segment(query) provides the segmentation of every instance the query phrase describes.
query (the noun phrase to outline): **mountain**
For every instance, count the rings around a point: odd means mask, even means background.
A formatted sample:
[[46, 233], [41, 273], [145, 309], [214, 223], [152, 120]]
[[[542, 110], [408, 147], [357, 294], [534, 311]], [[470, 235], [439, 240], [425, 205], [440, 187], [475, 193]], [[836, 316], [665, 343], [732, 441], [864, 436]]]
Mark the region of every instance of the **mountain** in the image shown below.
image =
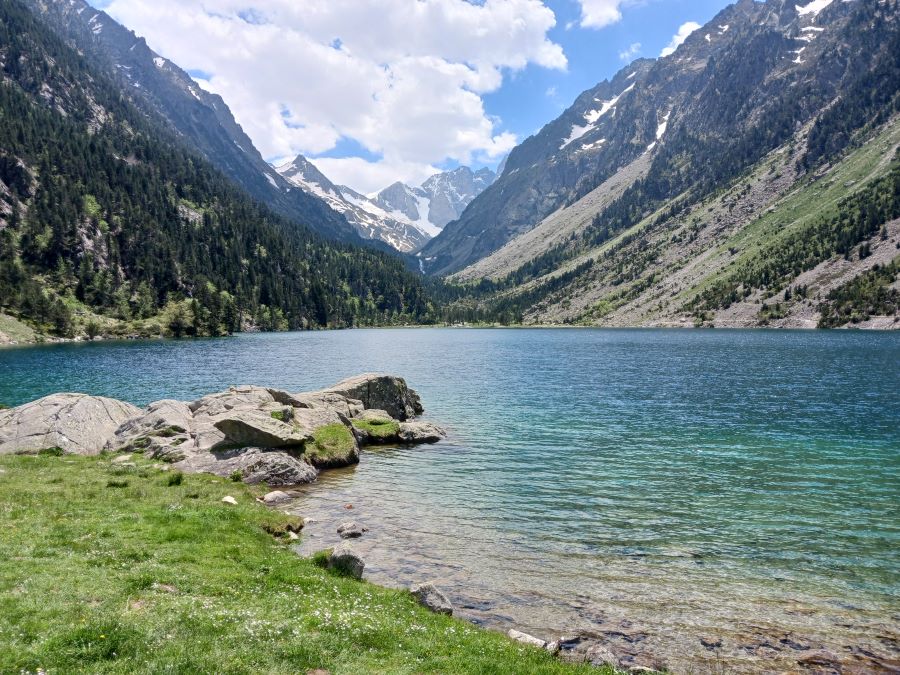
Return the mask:
[[342, 214], [361, 236], [367, 239], [383, 241], [399, 251], [406, 253], [417, 250], [429, 239], [427, 235], [409, 222], [394, 219], [386, 212], [366, 197], [344, 186], [336, 186], [309, 161], [299, 154], [292, 162], [276, 167], [277, 172], [295, 186], [322, 199], [335, 211]]
[[204, 157], [163, 116], [151, 114], [139, 96], [60, 38], [18, 0], [0, 3], [0, 217], [0, 317], [12, 315], [43, 332], [64, 336], [104, 333], [115, 335], [219, 334], [244, 328], [275, 329], [427, 322], [431, 307], [419, 276], [407, 271], [397, 256], [327, 239], [258, 202]]
[[821, 0], [801, 5], [783, 0], [739, 0], [694, 33], [670, 57], [638, 60], [579, 97], [562, 115], [512, 151], [501, 176], [419, 253], [426, 270], [470, 285], [472, 296], [457, 303], [458, 316], [504, 315], [507, 321], [580, 323], [598, 325], [830, 325], [834, 305], [844, 303], [836, 321], [895, 325], [895, 276], [898, 229], [895, 199], [900, 101], [900, 7], [897, 0]]
[[[818, 1], [799, 7], [791, 0], [742, 0], [720, 12], [710, 23], [691, 34], [673, 55], [655, 60], [640, 59], [583, 94], [558, 118], [511, 151], [502, 176], [421, 252], [428, 271], [435, 274], [452, 273], [486, 256], [563, 207], [574, 203], [622, 170], [633, 171], [635, 181], [648, 175], [673, 197], [677, 190], [691, 190], [694, 195], [728, 181], [787, 139], [799, 127], [818, 116], [856, 78], [886, 54], [874, 31], [851, 33], [860, 13], [881, 12], [888, 24], [897, 2]], [[883, 26], [877, 30], [890, 34], [892, 28]]]
[[487, 167], [474, 172], [468, 167], [463, 166], [453, 170], [433, 175], [418, 187], [411, 187], [400, 182], [395, 183], [381, 191], [374, 198], [375, 203], [386, 211], [396, 214], [400, 214], [431, 236], [437, 235], [446, 224], [459, 217], [471, 201], [494, 182], [496, 175]]
[[417, 251], [447, 223], [459, 217], [467, 205], [494, 181], [496, 175], [486, 167], [475, 172], [465, 166], [431, 176], [420, 187], [412, 187], [398, 181], [369, 198], [345, 186], [336, 186], [307, 159], [301, 155], [294, 160], [276, 168], [279, 173], [297, 187], [326, 201], [332, 209], [344, 215], [363, 237], [382, 241], [404, 253]]
[[315, 195], [296, 190], [266, 162], [237, 122], [221, 97], [201, 89], [189, 75], [175, 64], [154, 52], [144, 40], [83, 0], [25, 0], [28, 6], [54, 29], [60, 37], [90, 60], [92, 66], [117, 82], [146, 114], [163, 119], [181, 139], [254, 197], [290, 220], [303, 224], [328, 237], [346, 242], [363, 243], [354, 227]]

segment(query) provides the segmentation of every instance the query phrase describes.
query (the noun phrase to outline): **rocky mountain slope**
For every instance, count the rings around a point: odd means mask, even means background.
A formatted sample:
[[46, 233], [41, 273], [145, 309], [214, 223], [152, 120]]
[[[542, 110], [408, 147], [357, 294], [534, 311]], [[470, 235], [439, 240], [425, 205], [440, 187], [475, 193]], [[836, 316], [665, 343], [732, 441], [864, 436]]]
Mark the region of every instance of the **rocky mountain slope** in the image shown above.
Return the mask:
[[[832, 102], [886, 55], [897, 2], [821, 1], [799, 6], [789, 0], [739, 0], [690, 36], [673, 55], [655, 60], [640, 59], [583, 94], [562, 115], [512, 151], [502, 176], [421, 252], [428, 271], [439, 275], [457, 271], [495, 251], [551, 214], [583, 197], [646, 153], [653, 165], [641, 180], [643, 195], [628, 206], [632, 220], [662, 200], [684, 195], [694, 200], [730, 181], [790, 137], [796, 129], [824, 112]], [[885, 17], [877, 21], [868, 15], [875, 13]]]
[[472, 309], [504, 314], [511, 321], [631, 325], [793, 326], [895, 324], [897, 284], [890, 271], [897, 240], [894, 189], [897, 173], [897, 113], [900, 109], [900, 11], [897, 0], [816, 2], [800, 6], [780, 0], [740, 0], [690, 36], [674, 55], [654, 61], [640, 60], [583, 95], [563, 115], [512, 151], [504, 174], [420, 253], [431, 272], [455, 272], [453, 279], [478, 284]]
[[398, 181], [372, 196], [363, 195], [346, 186], [336, 186], [308, 160], [301, 155], [291, 161], [275, 169], [297, 187], [324, 200], [336, 211], [344, 215], [363, 237], [382, 241], [404, 253], [417, 251], [449, 222], [459, 217], [467, 205], [494, 181], [495, 174], [485, 167], [475, 172], [465, 166], [431, 176], [420, 187], [412, 187]]
[[26, 0], [26, 4], [55, 30], [59, 36], [87, 57], [93, 66], [118, 82], [138, 106], [154, 117], [162, 117], [183, 140], [254, 197], [294, 222], [301, 223], [330, 238], [356, 243], [363, 243], [356, 229], [318, 197], [295, 189], [266, 162], [237, 122], [221, 97], [202, 90], [190, 76], [175, 64], [154, 52], [144, 40], [83, 0]]

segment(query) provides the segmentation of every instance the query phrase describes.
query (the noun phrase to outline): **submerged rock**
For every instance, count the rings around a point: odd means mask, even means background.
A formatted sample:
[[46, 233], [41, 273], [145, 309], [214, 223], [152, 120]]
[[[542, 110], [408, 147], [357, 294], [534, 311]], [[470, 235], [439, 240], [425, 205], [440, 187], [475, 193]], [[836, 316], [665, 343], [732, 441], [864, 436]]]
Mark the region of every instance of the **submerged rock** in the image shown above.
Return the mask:
[[343, 542], [332, 550], [328, 558], [328, 567], [341, 573], [356, 579], [361, 579], [364, 571], [365, 563], [361, 556], [356, 552], [348, 542]]
[[142, 412], [133, 405], [113, 399], [74, 393], [61, 393], [48, 396], [12, 409], [0, 410], [0, 454], [25, 453], [37, 453], [43, 450], [52, 450], [68, 454], [91, 455], [99, 454], [121, 424]]
[[288, 494], [280, 490], [277, 490], [266, 493], [260, 500], [267, 505], [273, 506], [282, 504], [291, 501], [292, 497]]
[[448, 615], [452, 615], [454, 610], [453, 605], [440, 589], [439, 589], [431, 582], [414, 585], [410, 588], [410, 592], [415, 596], [419, 603], [434, 612]]
[[363, 533], [367, 531], [367, 529], [358, 525], [357, 523], [350, 521], [340, 524], [337, 529], [337, 532], [342, 539], [356, 538], [361, 537]]

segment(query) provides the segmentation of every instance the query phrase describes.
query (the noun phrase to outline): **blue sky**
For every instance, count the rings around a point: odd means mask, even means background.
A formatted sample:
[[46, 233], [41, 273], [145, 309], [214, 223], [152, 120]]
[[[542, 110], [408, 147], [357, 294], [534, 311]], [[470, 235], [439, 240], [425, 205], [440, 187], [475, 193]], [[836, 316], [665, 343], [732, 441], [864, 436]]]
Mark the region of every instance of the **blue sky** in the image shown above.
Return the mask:
[[[566, 27], [579, 20], [579, 7], [569, 0], [546, 0], [557, 17], [557, 26], [549, 31], [549, 37], [562, 46], [568, 59], [568, 70], [563, 72], [532, 65], [508, 78], [501, 89], [484, 97], [487, 112], [502, 119], [503, 126], [523, 139], [556, 117], [573, 102], [581, 92], [612, 76], [637, 57], [657, 57], [683, 23], [692, 21], [703, 25], [730, 3], [723, 0], [650, 0], [640, 5], [623, 8], [621, 21], [600, 29]], [[620, 58], [631, 46], [641, 44], [640, 50], [630, 58]]]
[[729, 3], [721, 0], [338, 0], [91, 0], [147, 40], [151, 47], [189, 72], [201, 86], [222, 96], [264, 157], [276, 164], [302, 152], [333, 180], [368, 194], [398, 179], [416, 185], [433, 172], [466, 163], [475, 167], [495, 165], [513, 146], [559, 115], [581, 92], [610, 77], [636, 57], [657, 57], [686, 22], [705, 23]]

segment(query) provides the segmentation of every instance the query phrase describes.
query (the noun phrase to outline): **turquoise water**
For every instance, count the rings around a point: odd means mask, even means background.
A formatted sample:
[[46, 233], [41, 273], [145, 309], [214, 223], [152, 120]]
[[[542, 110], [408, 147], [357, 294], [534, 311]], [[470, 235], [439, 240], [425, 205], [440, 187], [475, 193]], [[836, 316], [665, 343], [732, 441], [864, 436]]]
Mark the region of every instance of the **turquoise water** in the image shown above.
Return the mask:
[[[359, 467], [325, 474], [316, 485], [298, 491], [295, 510], [317, 518], [303, 540], [304, 551], [330, 544], [336, 522], [347, 519], [346, 503], [371, 531], [363, 540], [374, 581], [399, 584], [429, 576], [443, 584], [468, 618], [491, 625], [514, 625], [547, 635], [576, 629], [610, 633], [613, 646], [654, 653], [674, 667], [695, 668], [713, 658], [737, 670], [791, 666], [790, 653], [757, 645], [789, 634], [840, 653], [854, 646], [895, 658], [900, 601], [900, 333], [753, 331], [408, 329], [249, 335], [217, 340], [73, 344], [0, 350], [0, 403], [18, 404], [61, 389], [101, 394], [144, 404], [160, 398], [191, 398], [238, 383], [263, 384], [296, 391], [322, 387], [354, 373], [376, 370], [400, 374], [421, 393], [428, 417], [451, 430], [446, 443], [366, 453]], [[724, 646], [713, 655], [699, 644], [698, 635], [721, 637]]]

